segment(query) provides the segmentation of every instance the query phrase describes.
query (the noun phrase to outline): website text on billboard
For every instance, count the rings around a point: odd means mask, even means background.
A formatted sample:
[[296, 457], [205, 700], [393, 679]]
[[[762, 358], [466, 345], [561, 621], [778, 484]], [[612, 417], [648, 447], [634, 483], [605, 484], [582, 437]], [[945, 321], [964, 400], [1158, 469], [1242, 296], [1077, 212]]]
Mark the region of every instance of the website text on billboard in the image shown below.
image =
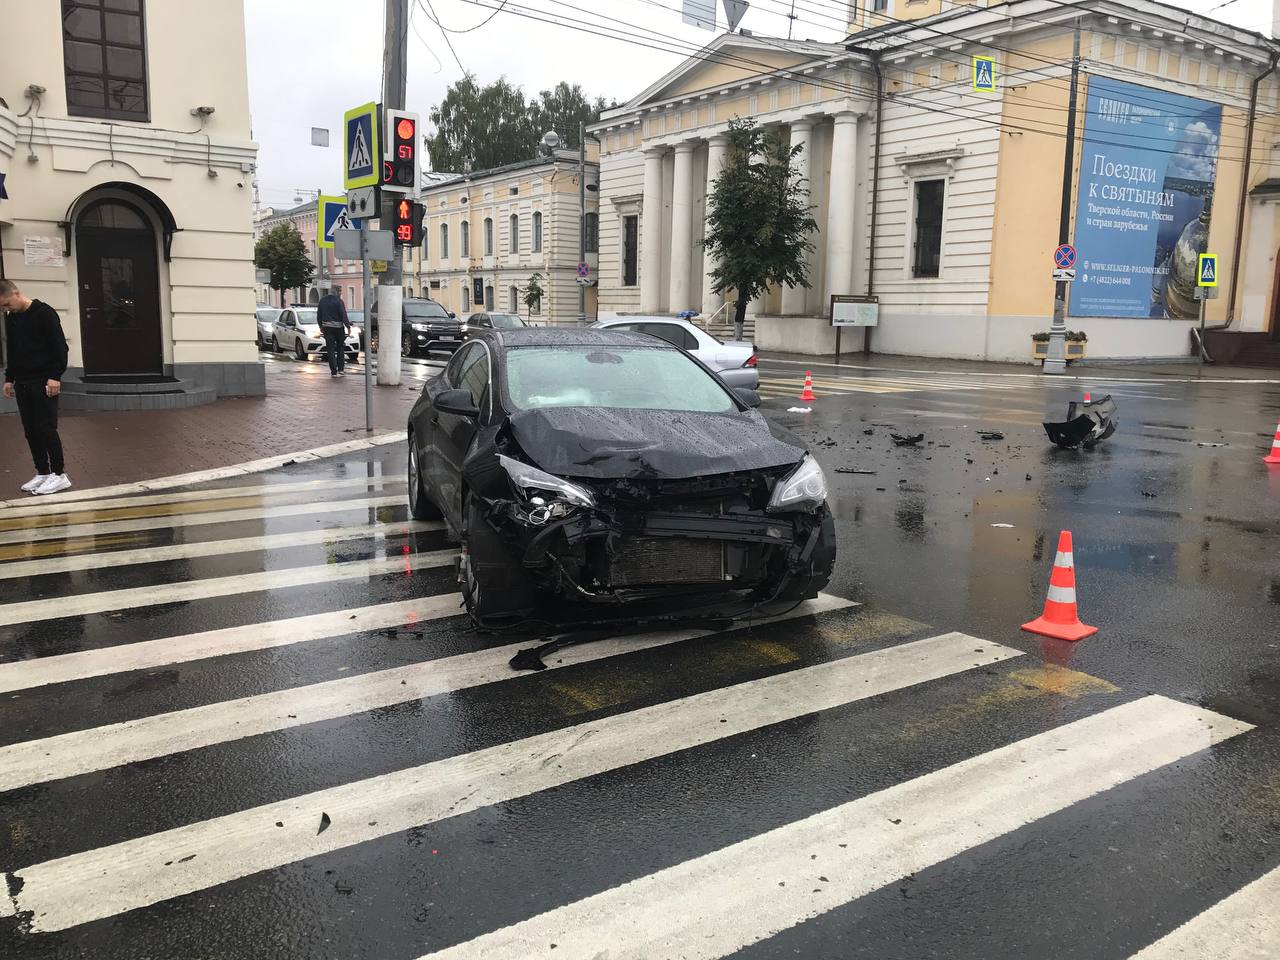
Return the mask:
[[1075, 242], [1080, 257], [1078, 278], [1071, 291], [1070, 314], [1081, 317], [1145, 317], [1193, 319], [1199, 315], [1195, 292], [1197, 256], [1206, 249], [1214, 188], [1221, 123], [1221, 106], [1205, 101], [1107, 78], [1094, 77], [1090, 80], [1076, 215]]

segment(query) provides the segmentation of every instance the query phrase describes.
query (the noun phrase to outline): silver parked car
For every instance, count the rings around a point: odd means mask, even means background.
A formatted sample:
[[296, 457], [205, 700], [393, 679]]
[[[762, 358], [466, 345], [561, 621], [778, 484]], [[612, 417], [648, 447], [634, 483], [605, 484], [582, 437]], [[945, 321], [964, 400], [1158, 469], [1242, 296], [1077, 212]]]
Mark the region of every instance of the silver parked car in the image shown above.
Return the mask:
[[[316, 307], [290, 307], [281, 311], [273, 326], [272, 348], [275, 353], [291, 351], [297, 360], [306, 361], [312, 355], [323, 358], [327, 353], [326, 341], [319, 327]], [[360, 337], [355, 333], [346, 337], [345, 348], [348, 362], [355, 362], [361, 347]]]
[[756, 351], [753, 343], [746, 341], [722, 341], [685, 319], [665, 317], [627, 316], [597, 321], [593, 326], [600, 329], [641, 333], [657, 337], [683, 349], [719, 375], [729, 387], [757, 390], [759, 386]]
[[259, 347], [265, 349], [270, 348], [272, 335], [274, 331], [274, 325], [282, 311], [281, 309], [259, 304], [256, 309], [257, 343]]

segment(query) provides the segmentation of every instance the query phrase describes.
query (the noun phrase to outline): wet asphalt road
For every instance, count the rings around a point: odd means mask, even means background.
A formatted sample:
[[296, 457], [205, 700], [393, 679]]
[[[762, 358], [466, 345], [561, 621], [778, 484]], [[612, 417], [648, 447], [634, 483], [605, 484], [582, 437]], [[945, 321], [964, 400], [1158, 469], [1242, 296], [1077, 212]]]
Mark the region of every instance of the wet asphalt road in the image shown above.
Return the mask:
[[[135, 500], [0, 509], [0, 861], [9, 897], [0, 900], [0, 957], [53, 958], [783, 957], [1130, 958], [1275, 956], [1280, 838], [1280, 471], [1259, 464], [1280, 410], [1280, 384], [1152, 382], [1053, 381], [985, 373], [816, 367], [812, 413], [791, 413], [803, 366], [764, 362], [765, 412], [812, 443], [831, 484], [842, 553], [826, 598], [786, 620], [701, 637], [646, 635], [564, 650], [539, 674], [514, 675], [505, 660], [530, 637], [477, 635], [458, 615], [445, 532], [406, 520], [401, 444]], [[1072, 530], [1083, 618], [1101, 633], [1075, 646], [1025, 635], [1017, 626], [1040, 613], [1059, 530]], [[1116, 397], [1121, 430], [1092, 453], [1050, 450], [1038, 422], [1086, 388]], [[926, 434], [919, 448], [894, 448], [888, 432]]]

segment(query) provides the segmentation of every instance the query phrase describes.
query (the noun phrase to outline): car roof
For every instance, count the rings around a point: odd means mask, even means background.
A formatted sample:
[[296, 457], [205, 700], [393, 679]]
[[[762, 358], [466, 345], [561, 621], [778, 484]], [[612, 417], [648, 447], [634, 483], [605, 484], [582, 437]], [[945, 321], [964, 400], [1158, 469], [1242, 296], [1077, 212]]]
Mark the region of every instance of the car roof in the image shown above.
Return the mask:
[[615, 331], [603, 328], [559, 327], [522, 327], [524, 328], [496, 330], [491, 333], [486, 331], [486, 336], [491, 336], [505, 347], [542, 346], [594, 346], [625, 345], [663, 348], [677, 350], [674, 346], [644, 334]]

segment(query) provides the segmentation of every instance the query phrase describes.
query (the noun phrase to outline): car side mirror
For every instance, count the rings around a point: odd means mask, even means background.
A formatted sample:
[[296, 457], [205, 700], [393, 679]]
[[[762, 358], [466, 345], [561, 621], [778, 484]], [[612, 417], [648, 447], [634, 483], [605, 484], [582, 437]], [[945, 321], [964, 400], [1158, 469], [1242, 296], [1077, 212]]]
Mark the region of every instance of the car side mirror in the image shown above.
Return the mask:
[[473, 419], [479, 418], [480, 412], [475, 404], [469, 391], [464, 389], [451, 389], [444, 391], [437, 395], [433, 401], [433, 406], [437, 411]]
[[452, 311], [448, 311], [448, 315], [450, 319], [456, 319], [456, 313]]
[[751, 408], [758, 408], [761, 403], [761, 398], [757, 391], [744, 387], [734, 388], [734, 393], [737, 398]]

